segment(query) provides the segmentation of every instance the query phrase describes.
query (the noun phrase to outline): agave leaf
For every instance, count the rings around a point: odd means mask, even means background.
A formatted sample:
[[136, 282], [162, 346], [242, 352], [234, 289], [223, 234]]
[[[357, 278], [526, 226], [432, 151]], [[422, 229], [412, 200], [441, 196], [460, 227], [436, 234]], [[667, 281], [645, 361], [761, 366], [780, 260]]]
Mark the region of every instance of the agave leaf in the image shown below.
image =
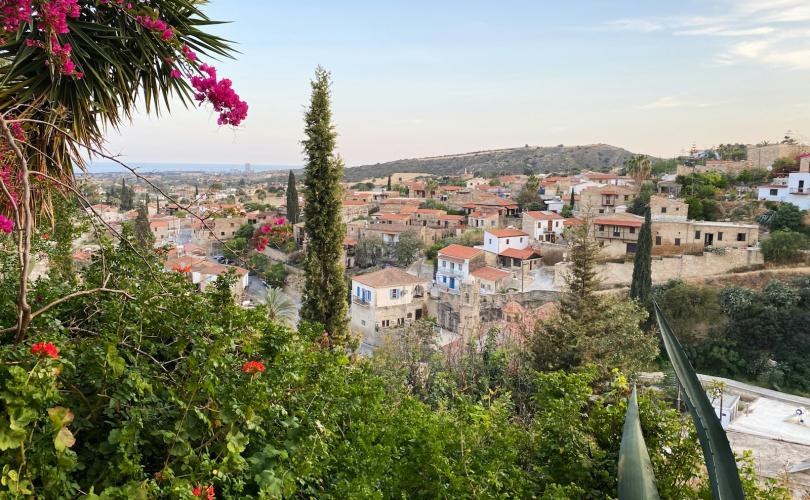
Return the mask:
[[654, 474], [640, 424], [636, 388], [634, 387], [628, 403], [619, 454], [618, 471], [618, 494], [619, 500], [656, 500], [660, 498], [656, 487]]
[[686, 404], [694, 422], [702, 449], [715, 500], [734, 500], [743, 499], [744, 495], [735, 458], [729, 444], [727, 437], [703, 388], [681, 345], [673, 333], [657, 303], [653, 302], [656, 318], [664, 341], [664, 345], [677, 377], [684, 390]]

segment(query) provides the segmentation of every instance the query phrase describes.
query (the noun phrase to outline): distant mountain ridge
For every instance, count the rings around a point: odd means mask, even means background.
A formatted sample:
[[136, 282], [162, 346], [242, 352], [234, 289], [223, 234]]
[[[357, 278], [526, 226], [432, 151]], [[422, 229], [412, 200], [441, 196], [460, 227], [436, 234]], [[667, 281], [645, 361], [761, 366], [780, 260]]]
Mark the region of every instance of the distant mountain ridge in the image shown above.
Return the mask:
[[383, 177], [395, 173], [422, 173], [438, 175], [453, 175], [462, 173], [465, 169], [470, 173], [476, 172], [483, 175], [501, 172], [511, 174], [522, 173], [529, 168], [535, 173], [562, 172], [573, 169], [603, 171], [622, 166], [634, 153], [621, 148], [605, 144], [592, 144], [573, 146], [529, 146], [409, 159], [404, 159], [370, 165], [365, 165], [345, 168], [345, 180], [352, 181], [374, 177]]

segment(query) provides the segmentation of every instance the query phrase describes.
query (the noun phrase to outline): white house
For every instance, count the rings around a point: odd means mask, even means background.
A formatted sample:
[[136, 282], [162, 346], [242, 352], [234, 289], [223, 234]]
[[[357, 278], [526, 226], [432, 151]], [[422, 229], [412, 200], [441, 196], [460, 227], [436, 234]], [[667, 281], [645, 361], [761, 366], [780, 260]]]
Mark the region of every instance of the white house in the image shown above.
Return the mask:
[[489, 229], [484, 231], [484, 250], [496, 254], [500, 254], [505, 250], [509, 248], [520, 250], [527, 248], [529, 245], [529, 234], [523, 231], [513, 228], [508, 228], [504, 229]]
[[522, 227], [523, 231], [529, 234], [531, 239], [535, 241], [553, 242], [562, 235], [564, 228], [564, 217], [552, 211], [528, 211], [523, 213], [522, 220]]
[[801, 209], [806, 210], [810, 209], [810, 153], [799, 155], [800, 166], [798, 172], [790, 172], [787, 178], [775, 179], [773, 183], [758, 187], [758, 198], [762, 200], [784, 202], [792, 203]]
[[451, 291], [458, 291], [460, 283], [468, 280], [471, 271], [479, 267], [483, 266], [483, 252], [479, 249], [456, 244], [452, 244], [438, 251], [437, 261], [436, 284], [441, 288]]
[[429, 283], [428, 279], [418, 277], [394, 267], [352, 277], [352, 282], [350, 314], [352, 331], [361, 333], [363, 337], [362, 351], [366, 353], [372, 351], [378, 340], [376, 335], [377, 329], [401, 326], [422, 318], [426, 313], [425, 295]]

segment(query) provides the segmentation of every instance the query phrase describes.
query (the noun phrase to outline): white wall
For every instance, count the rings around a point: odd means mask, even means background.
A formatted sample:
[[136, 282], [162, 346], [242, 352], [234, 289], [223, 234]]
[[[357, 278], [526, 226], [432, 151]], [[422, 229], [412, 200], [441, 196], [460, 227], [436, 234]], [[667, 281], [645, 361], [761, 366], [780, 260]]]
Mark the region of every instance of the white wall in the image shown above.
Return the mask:
[[484, 239], [484, 249], [489, 252], [499, 254], [508, 248], [521, 249], [528, 247], [529, 241], [529, 236], [517, 236], [503, 237], [499, 238], [490, 233], [485, 230]]

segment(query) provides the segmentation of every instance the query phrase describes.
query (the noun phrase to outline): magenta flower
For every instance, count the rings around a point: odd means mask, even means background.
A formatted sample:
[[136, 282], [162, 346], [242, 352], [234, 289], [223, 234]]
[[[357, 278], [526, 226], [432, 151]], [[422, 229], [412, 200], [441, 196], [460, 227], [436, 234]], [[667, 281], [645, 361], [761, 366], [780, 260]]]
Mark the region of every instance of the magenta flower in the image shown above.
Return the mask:
[[9, 234], [13, 231], [14, 221], [0, 214], [0, 231]]
[[171, 70], [170, 75], [173, 78], [180, 78], [183, 76], [182, 75], [181, 71], [175, 68]]

